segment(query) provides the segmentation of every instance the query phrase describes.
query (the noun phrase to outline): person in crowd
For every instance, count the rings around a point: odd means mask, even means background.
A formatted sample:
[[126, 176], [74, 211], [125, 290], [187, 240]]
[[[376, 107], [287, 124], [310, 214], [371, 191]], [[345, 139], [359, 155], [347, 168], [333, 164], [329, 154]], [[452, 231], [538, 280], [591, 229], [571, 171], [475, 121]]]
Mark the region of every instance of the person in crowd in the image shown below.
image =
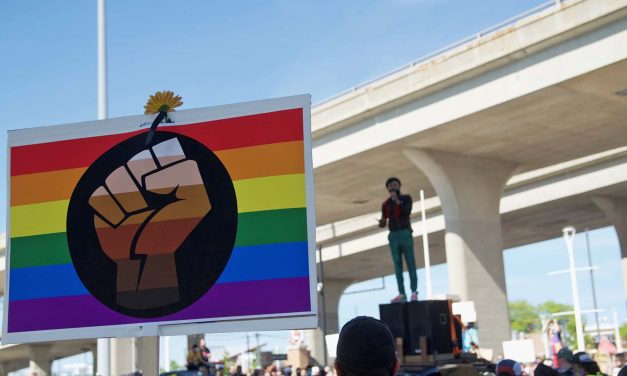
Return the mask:
[[381, 207], [381, 219], [379, 219], [379, 227], [385, 228], [387, 224], [389, 231], [388, 239], [394, 266], [399, 295], [392, 299], [392, 303], [405, 302], [406, 298], [403, 276], [403, 263], [402, 259], [404, 254], [410, 279], [411, 296], [411, 300], [414, 301], [418, 299], [417, 288], [418, 284], [415, 260], [413, 246], [413, 240], [410, 216], [413, 202], [410, 195], [403, 195], [400, 190], [401, 184], [400, 180], [395, 177], [390, 177], [386, 182], [386, 188], [389, 194], [389, 198], [384, 201]]
[[335, 370], [338, 376], [396, 376], [400, 367], [400, 360], [396, 354], [396, 342], [388, 327], [382, 321], [366, 316], [359, 316], [346, 323], [340, 331], [336, 353]]
[[186, 361], [187, 361], [186, 366], [187, 370], [193, 371], [197, 371], [200, 370], [200, 369], [202, 358], [199, 346], [195, 343], [192, 348], [188, 353]]
[[577, 376], [602, 375], [601, 371], [598, 364], [585, 352], [578, 352], [573, 355], [574, 363], [573, 367], [574, 371]]
[[211, 375], [211, 366], [210, 362], [211, 354], [210, 349], [206, 345], [204, 338], [201, 338], [198, 343], [198, 346], [200, 354], [200, 364], [199, 369], [203, 375]]
[[557, 368], [558, 362], [558, 355], [559, 351], [563, 348], [563, 344], [561, 336], [561, 332], [560, 327], [557, 320], [551, 320], [548, 324], [547, 328], [548, 336], [550, 344], [549, 349], [551, 355], [551, 359], [553, 363], [553, 367]]
[[571, 350], [565, 347], [562, 347], [557, 354], [557, 365], [558, 365], [557, 369], [560, 376], [575, 376], [575, 373], [573, 367], [574, 362], [574, 358], [573, 354]]
[[468, 352], [477, 353], [479, 348], [478, 332], [474, 322], [469, 322], [466, 326], [463, 332], [462, 337], [462, 352]]
[[519, 362], [509, 359], [503, 359], [498, 362], [496, 366], [495, 373], [496, 376], [523, 376], [522, 367]]
[[316, 366], [313, 366], [311, 369], [311, 376], [320, 376], [320, 367]]
[[559, 376], [559, 373], [553, 368], [542, 363], [539, 363], [534, 370], [534, 376]]
[[618, 374], [621, 369], [625, 364], [625, 354], [623, 353], [619, 353], [615, 355], [612, 372], [611, 373], [612, 376], [618, 376]]

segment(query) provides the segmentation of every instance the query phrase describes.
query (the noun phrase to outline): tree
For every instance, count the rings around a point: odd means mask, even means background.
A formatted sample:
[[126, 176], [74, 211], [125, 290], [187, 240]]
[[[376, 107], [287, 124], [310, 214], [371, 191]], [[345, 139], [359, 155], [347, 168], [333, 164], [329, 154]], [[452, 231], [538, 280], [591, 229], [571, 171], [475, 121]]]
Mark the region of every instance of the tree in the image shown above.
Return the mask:
[[171, 360], [170, 363], [170, 370], [179, 370], [183, 368], [182, 366], [178, 364], [175, 360]]
[[232, 365], [236, 364], [235, 362], [236, 360], [231, 358], [230, 353], [229, 355], [228, 351], [224, 351], [223, 361], [224, 363], [224, 368], [225, 370], [229, 370]]
[[538, 309], [525, 300], [518, 300], [509, 303], [509, 310], [511, 327], [515, 331], [525, 333], [531, 333], [541, 331], [541, 323]]

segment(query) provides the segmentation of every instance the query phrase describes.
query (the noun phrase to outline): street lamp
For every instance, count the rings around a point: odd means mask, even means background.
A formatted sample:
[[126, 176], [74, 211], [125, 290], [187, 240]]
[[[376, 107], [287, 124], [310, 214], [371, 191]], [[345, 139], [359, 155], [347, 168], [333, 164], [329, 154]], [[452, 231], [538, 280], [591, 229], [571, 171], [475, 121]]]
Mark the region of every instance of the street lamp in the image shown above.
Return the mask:
[[576, 329], [578, 351], [584, 351], [585, 347], [582, 323], [581, 318], [581, 313], [576, 275], [576, 268], [574, 258], [574, 239], [576, 232], [575, 227], [570, 226], [563, 228], [563, 235], [567, 246], [569, 261], [569, 267], [574, 310]]

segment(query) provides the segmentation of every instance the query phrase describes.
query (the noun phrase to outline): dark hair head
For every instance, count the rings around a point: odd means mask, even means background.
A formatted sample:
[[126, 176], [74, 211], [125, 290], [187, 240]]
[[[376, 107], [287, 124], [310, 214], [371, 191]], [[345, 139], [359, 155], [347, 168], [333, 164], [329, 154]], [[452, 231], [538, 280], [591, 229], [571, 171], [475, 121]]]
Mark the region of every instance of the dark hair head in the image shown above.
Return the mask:
[[534, 371], [534, 376], [559, 376], [559, 373], [554, 369], [544, 364], [540, 363], [541, 364], [538, 364]]
[[600, 373], [600, 369], [597, 363], [587, 353], [582, 351], [583, 352], [578, 352], [573, 355], [575, 363], [581, 367], [588, 375]]
[[382, 321], [366, 316], [360, 316], [351, 320], [343, 326], [338, 338], [336, 365], [342, 376], [355, 376], [359, 375], [378, 376], [391, 376], [395, 365], [396, 357], [396, 344], [393, 336], [389, 329]]
[[395, 177], [391, 177], [387, 179], [385, 185], [386, 187], [391, 183], [395, 181], [399, 184], [400, 187], [401, 183], [399, 179]]

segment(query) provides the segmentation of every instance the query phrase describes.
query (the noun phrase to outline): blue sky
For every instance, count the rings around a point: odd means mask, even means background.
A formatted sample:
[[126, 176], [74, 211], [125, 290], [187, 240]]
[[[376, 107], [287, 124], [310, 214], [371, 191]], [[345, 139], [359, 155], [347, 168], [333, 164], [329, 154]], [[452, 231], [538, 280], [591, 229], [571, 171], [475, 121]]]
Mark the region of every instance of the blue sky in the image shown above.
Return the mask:
[[[315, 103], [538, 5], [543, 0], [458, 0], [242, 1], [221, 1], [109, 0], [107, 11], [108, 31], [109, 117], [140, 114], [148, 95], [157, 90], [170, 89], [183, 96], [184, 109], [296, 94], [311, 93]], [[96, 1], [79, 0], [51, 1], [18, 1], [0, 0], [3, 29], [0, 33], [0, 112], [4, 118], [0, 125], [0, 148], [6, 148], [6, 130], [97, 119], [96, 77]], [[566, 249], [559, 233], [557, 239], [508, 250], [504, 254], [509, 299], [526, 299], [535, 303], [550, 299], [566, 303], [571, 301], [567, 276], [547, 277], [546, 272], [567, 267]], [[601, 307], [618, 307], [623, 318], [625, 307], [619, 263], [619, 249], [614, 229], [609, 228], [590, 232], [594, 263], [600, 266], [596, 283]], [[340, 321], [345, 322], [356, 313], [377, 315], [377, 304], [388, 300], [396, 292], [393, 277], [385, 277], [385, 289], [344, 296], [340, 303]], [[208, 336], [209, 344], [217, 348], [227, 343], [234, 352], [245, 344], [245, 334]], [[434, 292], [447, 291], [447, 267], [441, 264], [433, 269]], [[583, 307], [592, 305], [587, 274], [579, 276]], [[0, 188], [0, 229], [5, 227], [6, 201], [6, 182], [4, 178]], [[265, 333], [268, 341], [282, 347], [287, 344], [286, 333]], [[577, 236], [577, 264], [586, 263], [584, 238]], [[182, 362], [182, 340], [173, 340], [172, 355]], [[6, 176], [6, 153], [0, 153], [0, 176]], [[381, 279], [363, 284], [358, 288], [373, 288], [381, 285]]]

